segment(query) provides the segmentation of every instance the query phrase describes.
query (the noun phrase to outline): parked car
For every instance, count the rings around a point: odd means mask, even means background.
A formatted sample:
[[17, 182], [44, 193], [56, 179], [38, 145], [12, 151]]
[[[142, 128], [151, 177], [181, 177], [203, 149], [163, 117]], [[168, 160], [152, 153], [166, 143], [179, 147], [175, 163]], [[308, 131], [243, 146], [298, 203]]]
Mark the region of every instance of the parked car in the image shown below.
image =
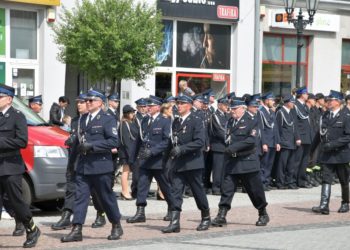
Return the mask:
[[18, 98], [16, 96], [13, 101], [13, 107], [19, 110], [25, 115], [28, 126], [28, 143], [27, 148], [20, 150], [27, 170], [23, 176], [23, 196], [26, 202], [43, 210], [52, 210], [57, 208], [62, 202], [64, 197], [65, 191], [66, 180], [65, 176], [68, 157], [68, 152], [64, 142], [68, 138], [69, 134], [58, 127], [50, 126], [47, 122], [34, 112]]

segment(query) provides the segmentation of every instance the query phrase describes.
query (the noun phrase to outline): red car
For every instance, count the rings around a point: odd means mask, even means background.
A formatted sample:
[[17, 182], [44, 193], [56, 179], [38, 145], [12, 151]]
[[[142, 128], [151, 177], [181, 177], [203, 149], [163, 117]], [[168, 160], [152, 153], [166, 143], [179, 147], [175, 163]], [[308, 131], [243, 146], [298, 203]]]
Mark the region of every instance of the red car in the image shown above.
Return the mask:
[[22, 157], [26, 166], [26, 172], [23, 177], [23, 195], [26, 202], [39, 208], [45, 210], [52, 210], [57, 208], [62, 202], [65, 194], [66, 178], [65, 176], [68, 157], [68, 152], [64, 143], [70, 134], [57, 127], [51, 126], [38, 115], [29, 108], [19, 99], [15, 97], [13, 103], [13, 107], [19, 110], [25, 115], [28, 126], [28, 144], [26, 148], [21, 150]]

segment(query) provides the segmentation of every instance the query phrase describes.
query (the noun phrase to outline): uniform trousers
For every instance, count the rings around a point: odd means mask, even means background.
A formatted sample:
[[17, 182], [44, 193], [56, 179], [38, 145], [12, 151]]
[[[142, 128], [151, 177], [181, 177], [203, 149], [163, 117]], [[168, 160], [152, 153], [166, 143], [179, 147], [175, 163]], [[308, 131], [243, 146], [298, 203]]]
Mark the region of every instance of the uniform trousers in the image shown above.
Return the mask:
[[322, 183], [325, 184], [332, 184], [334, 175], [336, 173], [339, 179], [340, 184], [343, 186], [349, 185], [349, 168], [348, 163], [343, 163], [339, 164], [323, 164], [322, 167]]
[[177, 211], [182, 211], [183, 195], [184, 190], [186, 184], [188, 184], [193, 194], [198, 209], [203, 210], [208, 210], [209, 206], [205, 191], [203, 187], [202, 180], [202, 169], [195, 169], [197, 170], [192, 170], [180, 172], [174, 172], [172, 176], [171, 187], [171, 191], [174, 198], [174, 209]]
[[211, 188], [212, 186], [211, 180], [212, 168], [213, 167], [212, 164], [213, 152], [211, 151], [207, 151], [209, 152], [203, 152], [204, 158], [204, 163], [203, 180], [203, 184], [205, 188]]
[[225, 174], [222, 185], [221, 194], [221, 198], [219, 204], [219, 208], [225, 208], [229, 210], [231, 209], [232, 200], [236, 191], [239, 180], [240, 180], [255, 208], [259, 210], [265, 208], [267, 205], [266, 199], [260, 174], [258, 171], [256, 172], [240, 174]]
[[220, 152], [212, 152], [213, 157], [212, 162], [212, 172], [213, 178], [212, 191], [215, 192], [220, 192], [223, 178], [224, 170], [223, 172], [224, 166], [224, 153]]
[[[64, 203], [63, 210], [67, 210], [73, 212], [74, 210], [75, 194], [76, 188], [75, 177], [75, 173], [74, 166], [69, 166], [67, 167], [66, 178], [66, 186], [65, 199]], [[102, 213], [103, 211], [103, 207], [97, 193], [96, 193], [95, 189], [92, 189], [91, 192], [92, 199], [94, 207], [98, 212]]]
[[294, 178], [298, 186], [303, 186], [307, 184], [306, 168], [308, 167], [310, 150], [311, 150], [311, 145], [309, 144], [303, 144], [298, 147], [297, 148], [295, 152], [295, 159], [294, 157], [295, 163], [295, 167]]
[[147, 199], [151, 184], [153, 177], [155, 178], [162, 192], [170, 210], [173, 210], [173, 206], [174, 200], [171, 191], [171, 187], [166, 177], [165, 172], [163, 169], [150, 169], [140, 168], [139, 175], [138, 185], [137, 189], [137, 193], [136, 206], [143, 206], [143, 207], [147, 206]]
[[12, 175], [0, 176], [0, 198], [4, 197], [5, 192], [9, 201], [4, 203], [6, 207], [8, 205], [9, 210], [13, 210], [13, 212], [17, 219], [25, 225], [29, 225], [29, 223], [32, 218], [32, 214], [30, 210], [29, 205], [25, 203], [22, 197], [22, 173], [17, 175]]
[[132, 175], [131, 192], [132, 197], [137, 197], [137, 189], [138, 185], [139, 175], [140, 168], [138, 164], [133, 164], [131, 167]]
[[94, 189], [98, 195], [100, 202], [101, 200], [102, 207], [111, 223], [115, 224], [120, 221], [121, 216], [117, 202], [116, 197], [111, 187], [111, 182], [113, 177], [112, 173], [108, 173], [104, 174], [92, 175], [88, 175], [76, 174], [76, 187], [74, 207], [74, 213], [73, 224], [84, 224], [90, 198], [91, 190]]
[[264, 152], [261, 159], [261, 178], [264, 185], [269, 185], [271, 181], [271, 174], [274, 163], [275, 156], [276, 152], [275, 148], [271, 147], [269, 147], [268, 150], [268, 152]]
[[277, 152], [276, 159], [276, 183], [277, 187], [282, 187], [282, 186], [294, 184], [293, 179], [295, 167], [294, 166], [294, 156], [295, 156], [292, 149], [290, 149], [282, 148], [278, 154]]

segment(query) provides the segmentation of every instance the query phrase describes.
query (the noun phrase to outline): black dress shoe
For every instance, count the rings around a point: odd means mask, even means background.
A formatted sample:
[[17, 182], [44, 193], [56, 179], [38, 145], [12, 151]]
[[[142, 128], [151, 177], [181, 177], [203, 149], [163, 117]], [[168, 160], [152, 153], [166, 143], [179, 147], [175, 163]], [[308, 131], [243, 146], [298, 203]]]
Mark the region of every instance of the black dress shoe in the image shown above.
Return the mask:
[[349, 203], [344, 203], [342, 202], [341, 206], [338, 210], [338, 213], [344, 213], [349, 212]]
[[138, 206], [137, 209], [136, 214], [134, 216], [127, 219], [127, 223], [139, 223], [146, 222], [145, 211], [145, 207], [141, 206]]
[[171, 219], [172, 211], [169, 209], [168, 208], [167, 214], [163, 217], [163, 221], [171, 221]]
[[35, 247], [40, 236], [41, 232], [38, 227], [34, 225], [34, 228], [30, 229], [27, 228], [27, 233], [26, 240], [23, 245], [23, 248], [30, 248]]
[[74, 225], [70, 233], [67, 235], [61, 238], [61, 242], [70, 242], [81, 241], [83, 240], [82, 235], [82, 225], [78, 224]]
[[65, 229], [69, 227], [71, 227], [71, 223], [70, 218], [72, 214], [70, 211], [67, 210], [63, 211], [61, 218], [58, 222], [50, 226], [54, 230], [60, 230]]
[[256, 226], [266, 226], [268, 224], [269, 220], [270, 220], [266, 210], [266, 208], [264, 208], [259, 210], [259, 217], [257, 223], [256, 221]]
[[201, 210], [201, 218], [202, 216], [201, 222], [197, 228], [196, 230], [199, 231], [203, 231], [208, 230], [211, 223], [210, 214], [210, 210], [208, 209], [206, 210]]
[[22, 222], [21, 222], [15, 218], [15, 224], [16, 222], [15, 228], [12, 234], [12, 236], [23, 236], [25, 233], [25, 228]]
[[211, 221], [211, 225], [214, 227], [222, 227], [227, 225], [226, 217], [228, 210], [227, 208], [219, 208], [219, 210], [217, 216]]
[[283, 190], [287, 189], [287, 187], [282, 185], [278, 185], [276, 186], [278, 190]]
[[164, 233], [176, 233], [180, 232], [180, 211], [171, 211], [171, 217], [170, 224], [165, 228], [161, 230]]
[[110, 240], [116, 240], [120, 239], [120, 238], [123, 234], [123, 230], [121, 226], [120, 222], [119, 222], [115, 224], [112, 224], [112, 228], [111, 233], [108, 237], [107, 239]]
[[106, 221], [105, 216], [103, 212], [97, 212], [97, 215], [95, 221], [92, 225], [91, 227], [94, 228], [98, 228], [103, 227], [106, 223]]

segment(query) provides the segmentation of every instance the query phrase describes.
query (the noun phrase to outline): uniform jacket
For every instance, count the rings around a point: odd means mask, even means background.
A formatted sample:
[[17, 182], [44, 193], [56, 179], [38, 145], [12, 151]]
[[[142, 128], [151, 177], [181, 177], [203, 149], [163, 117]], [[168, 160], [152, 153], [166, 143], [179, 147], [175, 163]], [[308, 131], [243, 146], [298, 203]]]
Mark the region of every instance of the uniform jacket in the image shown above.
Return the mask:
[[110, 109], [108, 108], [106, 112], [109, 113], [113, 118], [114, 116], [117, 126], [117, 128], [119, 128], [120, 120], [120, 116], [118, 110], [115, 111], [117, 112], [114, 112]]
[[294, 119], [296, 124], [296, 128], [298, 131], [300, 135], [301, 143], [304, 144], [311, 144], [312, 140], [312, 133], [309, 115], [309, 110], [307, 106], [302, 104], [297, 99], [295, 103], [295, 107], [292, 111], [293, 116], [294, 114]]
[[251, 116], [247, 111], [235, 126], [235, 119], [231, 118], [228, 122], [226, 135], [227, 137], [227, 146], [232, 152], [243, 155], [234, 157], [230, 154], [225, 154], [225, 160], [224, 165], [226, 174], [241, 174], [255, 172], [260, 170], [260, 166], [258, 158], [258, 154], [256, 150], [257, 142], [256, 138], [258, 135], [258, 121], [255, 116]]
[[27, 147], [28, 135], [27, 124], [25, 116], [19, 111], [11, 107], [10, 107], [3, 117], [0, 117], [0, 176], [21, 174], [25, 172], [25, 167], [20, 153], [20, 149]]
[[265, 107], [261, 107], [258, 112], [258, 113], [261, 117], [262, 124], [261, 133], [262, 145], [268, 145], [268, 147], [273, 148], [279, 143], [279, 135], [278, 128], [275, 123], [276, 123], [276, 118], [275, 113], [274, 111], [270, 109], [268, 113]]
[[79, 160], [77, 166], [77, 173], [88, 175], [94, 175], [99, 174], [110, 173], [114, 171], [114, 165], [113, 163], [111, 149], [116, 148], [118, 144], [118, 130], [117, 130], [114, 117], [108, 114], [101, 110], [90, 123], [86, 127], [86, 121], [88, 118], [88, 114], [84, 114], [81, 118], [80, 126], [80, 130], [82, 134], [83, 139], [87, 142], [93, 144], [93, 150], [85, 155], [80, 153]]
[[212, 116], [210, 120], [209, 132], [210, 136], [210, 142], [211, 150], [214, 152], [224, 152], [225, 150], [225, 135], [227, 122], [229, 118], [228, 115], [219, 110], [216, 110], [214, 114], [212, 114]]
[[61, 108], [57, 103], [53, 103], [50, 110], [50, 123], [54, 125], [62, 126], [64, 125], [61, 121]]
[[278, 127], [281, 148], [288, 149], [292, 149], [290, 150], [296, 149], [296, 140], [300, 140], [298, 131], [295, 126], [294, 116], [292, 115], [291, 110], [290, 110], [289, 114], [284, 107], [280, 108], [276, 115], [276, 124]]
[[142, 168], [151, 169], [163, 169], [163, 157], [165, 152], [168, 148], [170, 142], [171, 126], [171, 119], [165, 117], [160, 113], [151, 124], [149, 122], [151, 118], [149, 115], [146, 119], [143, 119], [141, 127], [142, 129], [142, 137], [141, 148], [144, 147], [150, 149], [153, 155], [139, 166]]
[[179, 118], [175, 119], [173, 123], [172, 128], [173, 138], [177, 138], [177, 146], [179, 146], [182, 152], [181, 156], [174, 159], [174, 169], [179, 172], [180, 172], [198, 169], [202, 169], [204, 166], [203, 150], [205, 138], [205, 134], [203, 121], [197, 116], [192, 112], [181, 124]]
[[[346, 163], [350, 162], [350, 150], [349, 146], [350, 140], [350, 115], [345, 109], [341, 109], [338, 113], [334, 118], [331, 119], [330, 112], [325, 112], [322, 117], [322, 121], [320, 125], [320, 130], [316, 138], [319, 138], [318, 143], [321, 141], [319, 159], [320, 163], [329, 164], [337, 164]], [[330, 149], [325, 150], [324, 146], [327, 142], [330, 146]]]
[[209, 116], [210, 112], [209, 111], [207, 112], [203, 110], [199, 110], [195, 108], [192, 108], [191, 112], [195, 114], [194, 115], [200, 118], [203, 124], [204, 132], [204, 141], [203, 150], [206, 150], [209, 146], [210, 141], [209, 140], [209, 131], [208, 127], [209, 123]]
[[133, 165], [135, 161], [138, 145], [140, 142], [139, 134], [139, 130], [136, 123], [134, 122], [129, 123], [126, 121], [122, 121], [119, 128], [120, 134], [119, 132], [120, 140], [119, 157], [125, 160], [129, 165]]

